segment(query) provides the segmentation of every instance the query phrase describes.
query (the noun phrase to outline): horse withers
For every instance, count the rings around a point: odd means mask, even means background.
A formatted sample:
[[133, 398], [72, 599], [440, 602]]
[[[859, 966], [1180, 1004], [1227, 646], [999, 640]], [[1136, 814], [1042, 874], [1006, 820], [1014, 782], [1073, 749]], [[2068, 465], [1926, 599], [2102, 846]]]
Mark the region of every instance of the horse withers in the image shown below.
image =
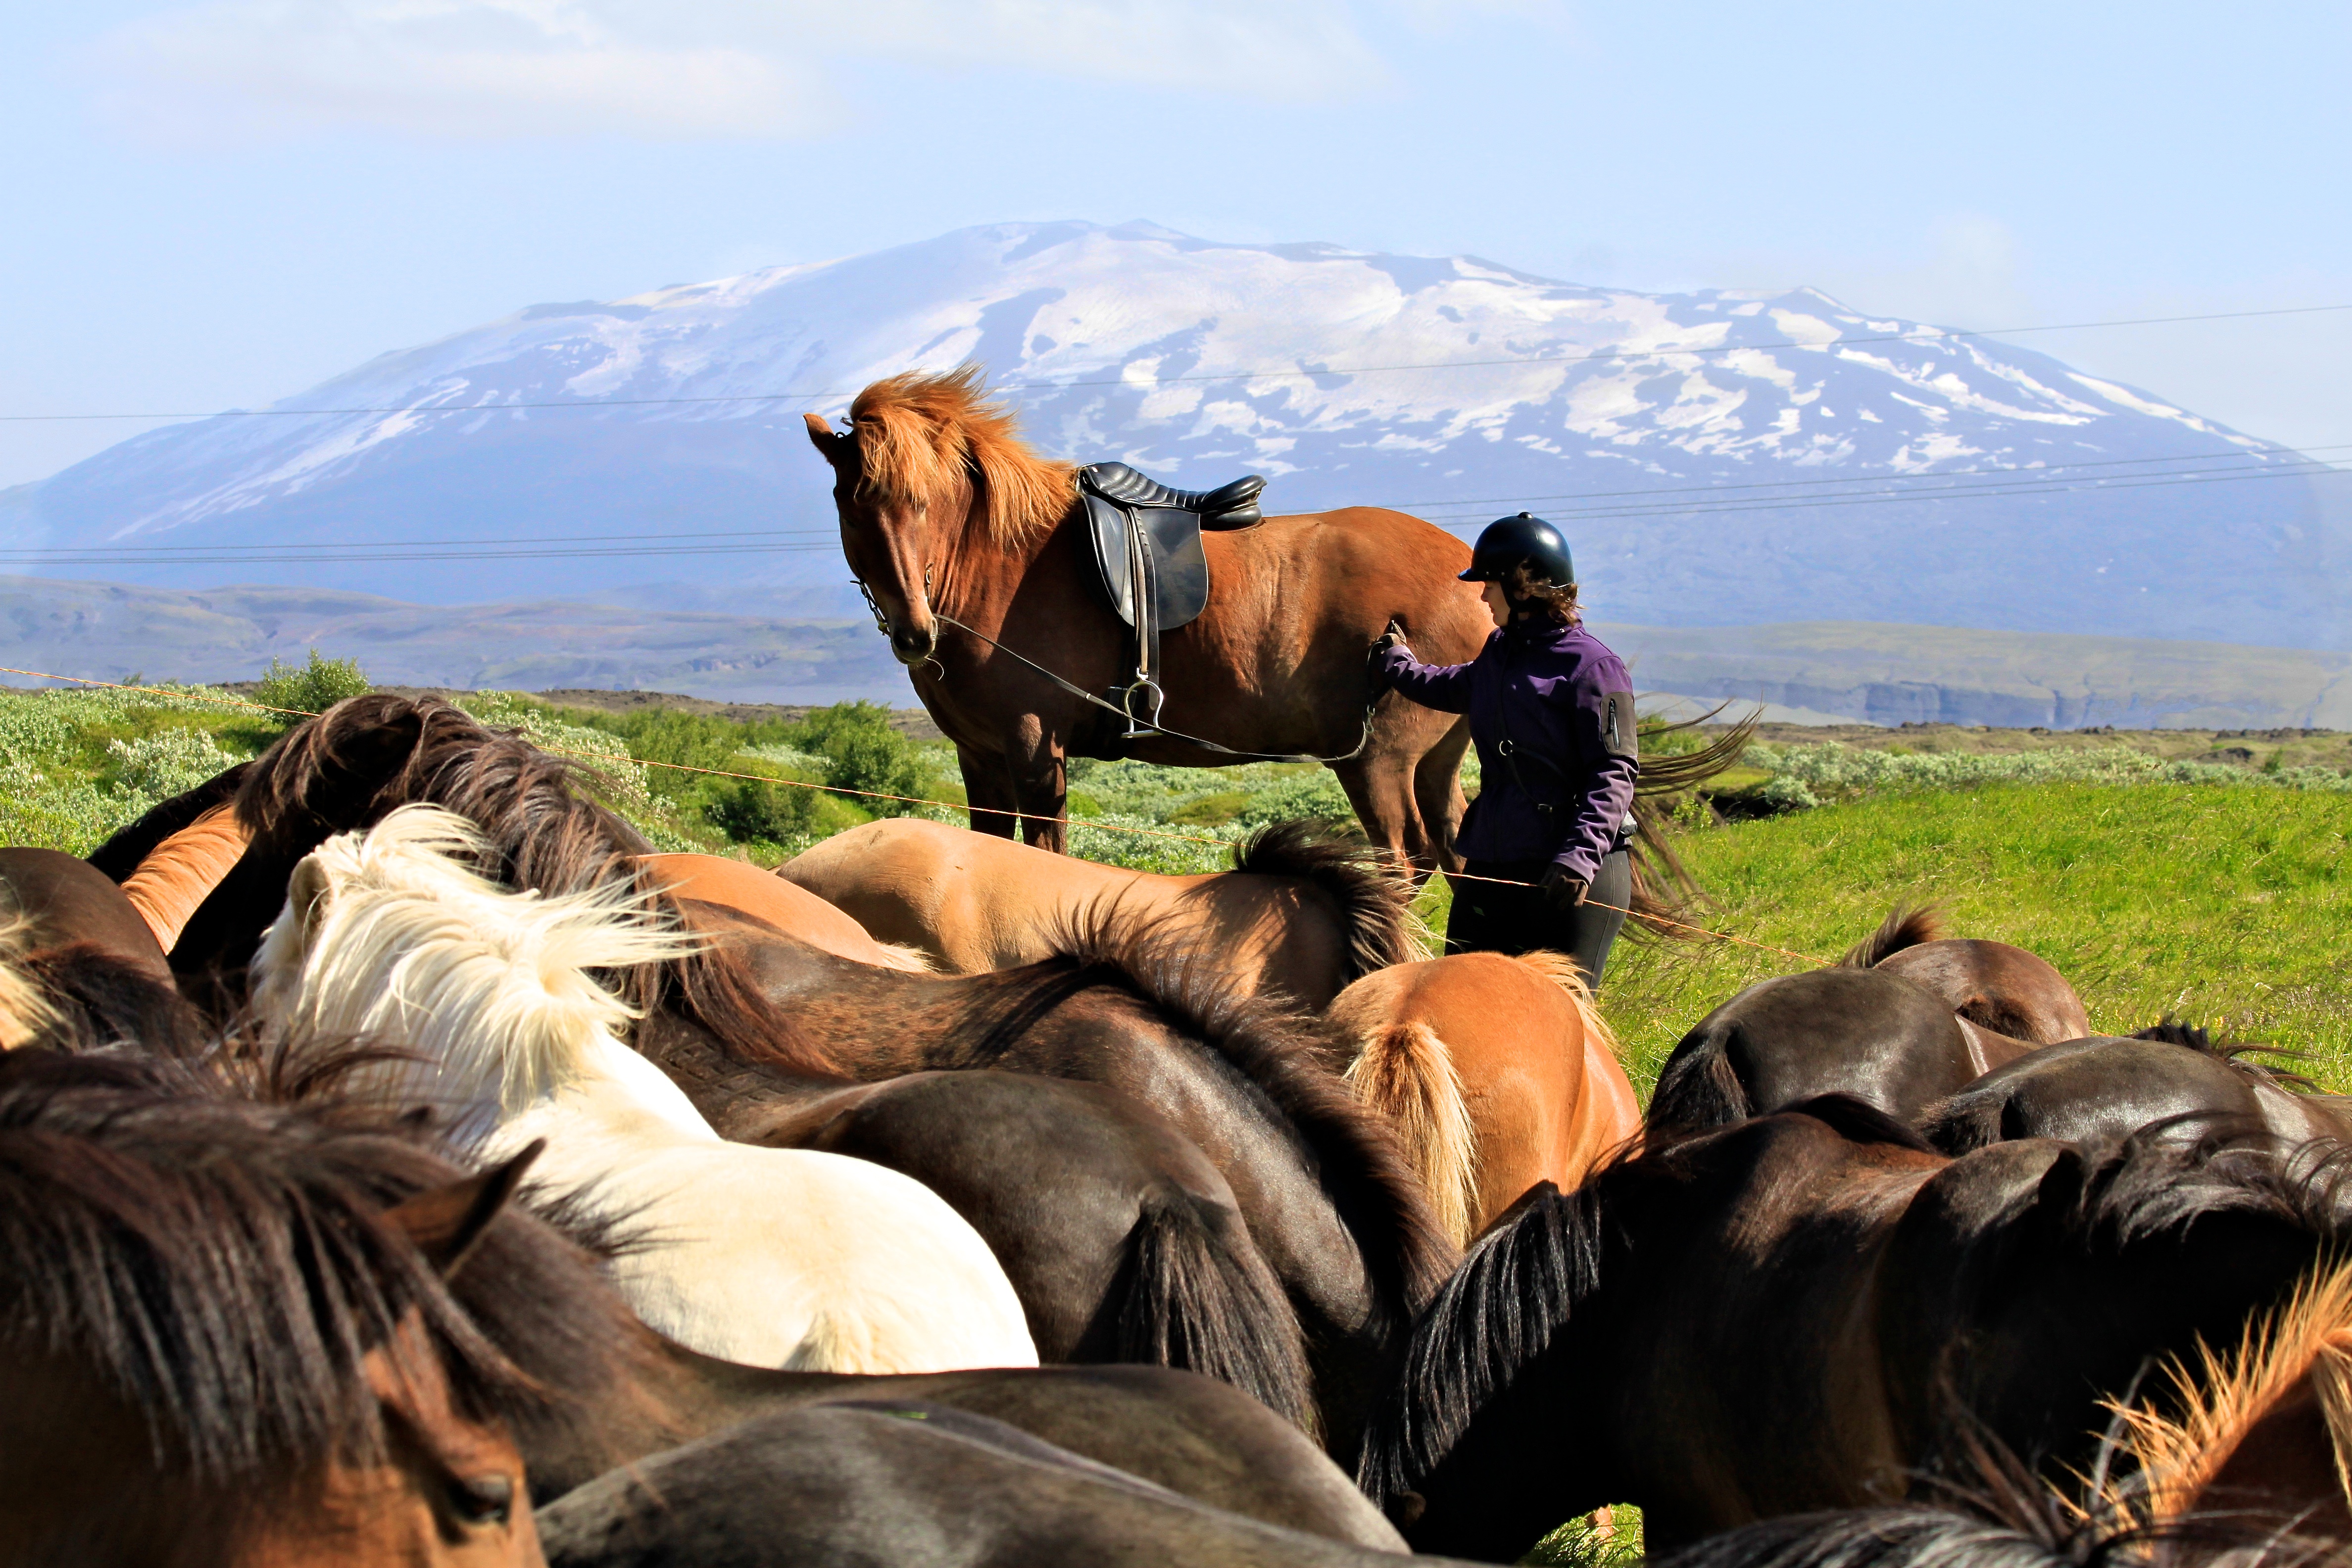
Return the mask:
[[1013, 415], [984, 395], [977, 365], [944, 374], [909, 373], [870, 384], [854, 400], [845, 433], [808, 416], [809, 437], [834, 469], [843, 546], [927, 710], [955, 745], [976, 829], [1012, 837], [1016, 818], [1028, 842], [1059, 852], [1066, 848], [1066, 758], [1081, 755], [1213, 768], [1264, 753], [1327, 757], [1371, 840], [1423, 871], [1457, 868], [1451, 842], [1465, 805], [1455, 772], [1468, 740], [1466, 721], [1372, 690], [1365, 652], [1392, 617], [1406, 627], [1423, 656], [1451, 663], [1474, 658], [1492, 626], [1478, 595], [1455, 579], [1470, 554], [1458, 540], [1414, 516], [1377, 507], [1272, 517], [1250, 528], [1202, 535], [1209, 581], [1203, 613], [1164, 636], [1162, 723], [1227, 749], [1221, 752], [1164, 731], [1130, 735], [1128, 721], [1067, 689], [1105, 697], [1133, 674], [1123, 624], [1105, 601], [1073, 465], [1043, 458], [1020, 437]]

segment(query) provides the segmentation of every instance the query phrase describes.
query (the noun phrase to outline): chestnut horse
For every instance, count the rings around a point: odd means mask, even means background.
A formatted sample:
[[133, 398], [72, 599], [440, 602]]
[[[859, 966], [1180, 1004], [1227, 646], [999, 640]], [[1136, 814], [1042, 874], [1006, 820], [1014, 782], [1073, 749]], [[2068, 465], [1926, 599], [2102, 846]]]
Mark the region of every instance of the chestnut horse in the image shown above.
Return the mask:
[[1464, 1246], [1539, 1181], [1573, 1191], [1591, 1171], [1640, 1133], [1641, 1104], [1617, 1057], [1616, 1043], [1570, 958], [1540, 951], [1516, 958], [1490, 952], [1468, 952], [1385, 968], [1349, 985], [1329, 1006], [1325, 1018], [1349, 1064], [1344, 1074], [1360, 1099], [1391, 1120], [1444, 1227]]
[[1244, 530], [1203, 533], [1210, 583], [1205, 610], [1163, 638], [1165, 724], [1226, 751], [1159, 732], [1130, 739], [1124, 718], [1072, 694], [1044, 671], [1090, 693], [1107, 694], [1122, 677], [1125, 627], [1105, 604], [1071, 465], [1040, 457], [1020, 437], [1013, 415], [983, 395], [978, 365], [942, 374], [908, 373], [870, 384], [854, 400], [845, 433], [807, 416], [808, 436], [834, 469], [843, 545], [925, 708], [956, 746], [975, 829], [1012, 837], [1016, 813], [1027, 842], [1061, 853], [1066, 847], [1066, 757], [1081, 755], [1211, 768], [1272, 753], [1327, 757], [1372, 842], [1426, 871], [1459, 868], [1451, 843], [1465, 805], [1455, 772], [1468, 739], [1466, 721], [1372, 690], [1366, 651], [1392, 617], [1405, 626], [1420, 656], [1444, 664], [1473, 658], [1493, 627], [1475, 591], [1455, 580], [1470, 558], [1466, 546], [1423, 520], [1378, 507], [1274, 517]]
[[[1262, 829], [1235, 849], [1233, 872], [1183, 876], [1155, 874], [1062, 856], [951, 826], [898, 817], [855, 827], [814, 846], [779, 868], [776, 877], [839, 910], [877, 938], [919, 950], [946, 973], [978, 973], [1039, 962], [1064, 952], [1072, 928], [1097, 904], [1115, 901], [1121, 918], [1154, 922], [1171, 938], [1180, 931], [1244, 994], [1278, 989], [1308, 1008], [1322, 1008], [1346, 985], [1380, 968], [1422, 956], [1410, 886], [1361, 845], [1326, 840], [1307, 823], [1284, 823]], [[816, 934], [785, 926], [823, 946]], [[710, 897], [686, 888], [685, 898]]]

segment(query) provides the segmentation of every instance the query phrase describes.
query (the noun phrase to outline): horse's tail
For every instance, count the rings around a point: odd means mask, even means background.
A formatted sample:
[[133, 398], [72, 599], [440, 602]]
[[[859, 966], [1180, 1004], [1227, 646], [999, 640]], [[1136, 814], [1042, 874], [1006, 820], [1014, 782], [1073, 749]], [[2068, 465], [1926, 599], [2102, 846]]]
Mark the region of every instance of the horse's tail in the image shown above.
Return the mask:
[[1873, 934], [1855, 945], [1838, 960], [1836, 967], [1869, 969], [1897, 952], [1943, 938], [1944, 922], [1940, 908], [1932, 902], [1913, 906], [1896, 905]]
[[1320, 823], [1302, 820], [1276, 823], [1260, 829], [1236, 847], [1233, 861], [1235, 872], [1297, 879], [1321, 891], [1338, 908], [1349, 947], [1343, 984], [1381, 969], [1428, 957], [1427, 931], [1411, 909], [1416, 892], [1412, 883], [1371, 846], [1334, 836]]
[[1678, 1042], [1661, 1072], [1645, 1120], [1649, 1127], [1693, 1131], [1726, 1126], [1748, 1120], [1755, 1113], [1752, 1103], [1729, 1058], [1730, 1035], [1736, 1025], [1709, 1018]]
[[1395, 1130], [1406, 1158], [1420, 1177], [1438, 1223], [1457, 1247], [1466, 1245], [1478, 1204], [1475, 1137], [1457, 1074], [1445, 1042], [1425, 1022], [1411, 1021], [1380, 1026], [1368, 1037], [1342, 1076], [1360, 1101], [1381, 1114]]
[[1117, 1360], [1192, 1371], [1232, 1384], [1312, 1435], [1317, 1426], [1301, 1324], [1286, 1294], [1237, 1214], [1183, 1192], [1160, 1189], [1147, 1194], [1129, 1239], [1127, 1259], [1109, 1298], [1117, 1317]]

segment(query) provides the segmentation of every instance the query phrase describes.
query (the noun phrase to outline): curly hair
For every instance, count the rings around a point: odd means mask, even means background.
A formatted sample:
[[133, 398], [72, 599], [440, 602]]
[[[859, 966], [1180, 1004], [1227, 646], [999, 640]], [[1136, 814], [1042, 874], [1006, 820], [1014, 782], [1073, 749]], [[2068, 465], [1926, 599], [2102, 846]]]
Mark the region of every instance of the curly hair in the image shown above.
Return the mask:
[[1525, 612], [1533, 617], [1571, 626], [1582, 624], [1577, 585], [1572, 583], [1563, 587], [1554, 584], [1531, 561], [1522, 560], [1513, 564], [1500, 580], [1505, 595], [1515, 614]]

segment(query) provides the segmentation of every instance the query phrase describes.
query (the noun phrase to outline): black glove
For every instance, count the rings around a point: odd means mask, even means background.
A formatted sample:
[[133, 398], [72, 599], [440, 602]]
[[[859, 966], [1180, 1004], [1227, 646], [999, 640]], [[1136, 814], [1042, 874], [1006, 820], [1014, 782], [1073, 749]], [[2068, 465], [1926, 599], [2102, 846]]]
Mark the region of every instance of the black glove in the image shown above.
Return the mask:
[[1367, 658], [1367, 668], [1375, 693], [1385, 691], [1391, 683], [1385, 666], [1385, 655], [1392, 648], [1403, 649], [1409, 658], [1411, 654], [1404, 631], [1396, 618], [1391, 617], [1384, 632], [1369, 648]]
[[1547, 869], [1538, 885], [1550, 907], [1556, 910], [1564, 911], [1583, 905], [1590, 890], [1588, 879], [1571, 874], [1562, 866], [1555, 863]]

